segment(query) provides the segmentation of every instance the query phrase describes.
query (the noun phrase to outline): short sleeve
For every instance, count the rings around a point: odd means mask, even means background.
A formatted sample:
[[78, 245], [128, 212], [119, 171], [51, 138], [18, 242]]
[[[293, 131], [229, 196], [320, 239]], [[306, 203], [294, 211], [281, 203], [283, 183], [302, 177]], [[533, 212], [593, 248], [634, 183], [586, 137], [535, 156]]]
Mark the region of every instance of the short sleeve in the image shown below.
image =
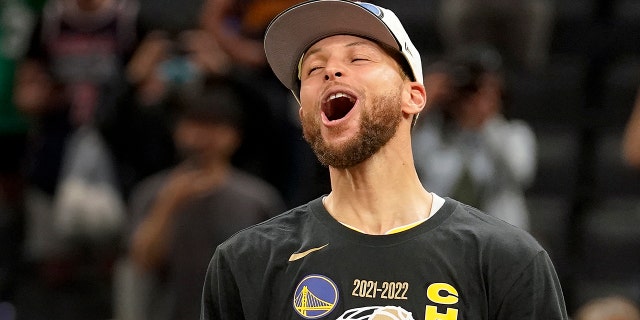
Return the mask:
[[506, 292], [496, 316], [495, 319], [501, 320], [514, 319], [537, 319], [553, 320], [560, 319], [569, 319], [567, 313], [561, 286], [551, 260], [545, 251], [540, 251], [532, 260]]

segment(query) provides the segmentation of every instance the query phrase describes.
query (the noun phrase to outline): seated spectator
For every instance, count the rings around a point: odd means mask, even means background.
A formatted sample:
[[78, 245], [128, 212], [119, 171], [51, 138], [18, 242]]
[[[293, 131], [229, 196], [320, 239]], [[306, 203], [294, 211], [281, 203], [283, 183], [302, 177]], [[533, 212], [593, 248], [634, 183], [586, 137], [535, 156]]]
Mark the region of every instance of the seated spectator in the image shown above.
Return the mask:
[[502, 77], [500, 56], [496, 51], [482, 47], [470, 49], [433, 65], [425, 74], [425, 85], [429, 99], [428, 111], [420, 117], [415, 129], [413, 142], [415, 163], [423, 182], [431, 191], [458, 199], [522, 228], [528, 229], [528, 213], [523, 192], [534, 176], [536, 165], [536, 140], [532, 130], [525, 122], [505, 119], [503, 112], [504, 81]]
[[210, 260], [217, 245], [239, 230], [269, 218], [284, 209], [283, 201], [275, 188], [258, 178], [235, 168], [230, 161], [242, 139], [238, 127], [240, 123], [240, 106], [231, 92], [222, 86], [213, 88], [197, 98], [186, 98], [177, 102], [181, 111], [174, 132], [174, 139], [177, 149], [182, 156], [182, 161], [176, 166], [147, 178], [135, 189], [130, 206], [134, 222], [130, 240], [130, 257], [137, 269], [151, 276], [159, 286], [149, 293], [152, 297], [145, 307], [147, 319], [197, 319], [199, 314], [202, 283]]

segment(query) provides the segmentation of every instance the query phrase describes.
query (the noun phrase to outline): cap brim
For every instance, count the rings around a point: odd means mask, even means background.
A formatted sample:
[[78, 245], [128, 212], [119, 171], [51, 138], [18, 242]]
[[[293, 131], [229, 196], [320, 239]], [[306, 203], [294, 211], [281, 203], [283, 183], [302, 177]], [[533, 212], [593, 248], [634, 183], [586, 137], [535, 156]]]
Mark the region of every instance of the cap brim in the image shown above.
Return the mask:
[[356, 3], [340, 0], [317, 1], [305, 2], [292, 7], [278, 15], [271, 23], [266, 31], [264, 43], [267, 60], [278, 79], [297, 96], [298, 86], [297, 71], [299, 59], [308, 48], [316, 42], [329, 36], [340, 34], [353, 35], [371, 39], [385, 44], [401, 51], [397, 41], [386, 25], [375, 15]]

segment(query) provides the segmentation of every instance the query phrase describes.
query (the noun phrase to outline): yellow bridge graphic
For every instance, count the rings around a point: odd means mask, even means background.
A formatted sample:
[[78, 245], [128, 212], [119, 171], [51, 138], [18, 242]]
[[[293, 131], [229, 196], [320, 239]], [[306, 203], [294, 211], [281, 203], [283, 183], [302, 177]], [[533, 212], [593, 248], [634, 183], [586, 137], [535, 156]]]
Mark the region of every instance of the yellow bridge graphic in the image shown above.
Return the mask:
[[309, 291], [307, 286], [304, 286], [300, 293], [294, 299], [294, 304], [297, 310], [301, 315], [306, 316], [309, 311], [328, 311], [333, 308], [334, 304], [323, 300], [315, 296], [313, 293]]

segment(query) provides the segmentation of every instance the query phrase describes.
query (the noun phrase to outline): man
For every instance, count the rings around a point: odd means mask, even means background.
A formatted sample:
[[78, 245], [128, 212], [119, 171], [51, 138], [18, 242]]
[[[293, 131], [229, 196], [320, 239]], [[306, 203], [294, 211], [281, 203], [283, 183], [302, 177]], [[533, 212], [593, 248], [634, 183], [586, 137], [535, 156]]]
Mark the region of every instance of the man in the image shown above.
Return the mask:
[[240, 122], [239, 103], [230, 89], [219, 85], [192, 99], [181, 99], [178, 105], [184, 105], [174, 131], [174, 141], [183, 158], [182, 162], [174, 167], [151, 176], [142, 182], [134, 192], [131, 202], [131, 210], [134, 218], [129, 255], [137, 269], [144, 271], [160, 284], [148, 296], [134, 298], [150, 299], [145, 319], [196, 319], [200, 311], [200, 297], [207, 264], [216, 246], [237, 231], [267, 219], [284, 210], [283, 201], [275, 188], [265, 182], [234, 167], [230, 159], [241, 141], [238, 127]]
[[291, 90], [301, 104], [300, 113], [305, 139], [311, 144], [319, 159], [329, 167], [332, 191], [326, 195], [235, 235], [217, 248], [209, 267], [203, 294], [201, 319], [568, 319], [559, 283], [548, 255], [527, 233], [452, 199], [444, 199], [424, 189], [413, 165], [410, 131], [414, 121], [426, 102], [419, 56], [397, 18], [391, 11], [370, 4], [339, 0], [316, 0], [292, 7], [275, 18], [265, 35], [265, 48], [268, 60], [278, 78]]
[[[295, 103], [286, 90], [274, 75], [267, 62], [262, 41], [266, 29], [272, 19], [280, 12], [303, 0], [204, 0], [201, 18], [201, 25], [219, 45], [222, 50], [229, 56], [234, 78], [251, 99], [255, 101], [251, 112], [247, 116], [247, 121], [252, 124], [246, 128], [243, 147], [235, 158], [241, 163], [250, 166], [251, 170], [277, 187], [289, 205], [304, 203], [329, 189], [323, 188], [318, 192], [318, 184], [304, 183], [308, 180], [315, 178], [315, 173], [324, 169], [316, 162], [299, 160], [313, 157], [313, 153], [300, 137], [301, 130], [295, 116]], [[325, 181], [328, 186], [328, 174]]]
[[529, 214], [524, 193], [535, 177], [536, 165], [536, 137], [531, 127], [524, 121], [505, 117], [504, 93], [505, 87], [501, 55], [494, 49], [488, 46], [473, 46], [438, 61], [425, 70], [424, 81], [428, 84], [427, 91], [428, 101], [427, 110], [413, 129], [412, 145], [416, 168], [424, 186], [436, 194], [449, 196], [499, 218], [525, 230], [529, 230]]

